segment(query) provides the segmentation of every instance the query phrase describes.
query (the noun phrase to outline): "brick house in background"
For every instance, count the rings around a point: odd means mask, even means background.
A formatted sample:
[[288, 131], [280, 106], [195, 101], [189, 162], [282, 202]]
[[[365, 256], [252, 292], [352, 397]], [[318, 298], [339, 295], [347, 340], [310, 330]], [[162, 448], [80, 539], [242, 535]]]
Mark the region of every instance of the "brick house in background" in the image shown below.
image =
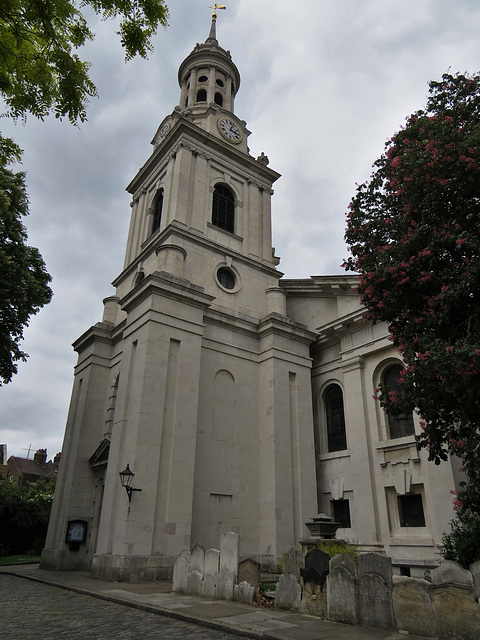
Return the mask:
[[33, 459], [29, 459], [13, 456], [9, 457], [6, 464], [6, 473], [4, 473], [4, 479], [16, 484], [21, 484], [25, 482], [36, 482], [42, 477], [55, 476], [57, 475], [60, 458], [60, 452], [52, 460], [47, 461], [47, 449], [39, 449], [34, 455]]

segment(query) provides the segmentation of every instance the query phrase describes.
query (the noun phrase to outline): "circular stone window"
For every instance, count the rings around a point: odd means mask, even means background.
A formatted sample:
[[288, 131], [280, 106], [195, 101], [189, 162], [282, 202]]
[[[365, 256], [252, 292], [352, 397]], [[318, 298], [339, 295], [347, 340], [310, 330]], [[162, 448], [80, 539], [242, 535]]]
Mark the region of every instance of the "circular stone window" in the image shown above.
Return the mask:
[[208, 77], [205, 75], [203, 75], [199, 77], [198, 80], [199, 83], [203, 83], [208, 81]]
[[224, 86], [224, 82], [219, 78], [216, 79], [216, 84], [221, 87], [223, 88]]
[[217, 272], [217, 279], [220, 285], [227, 290], [231, 290], [235, 288], [236, 282], [236, 278], [234, 272], [230, 269], [226, 267], [220, 267]]

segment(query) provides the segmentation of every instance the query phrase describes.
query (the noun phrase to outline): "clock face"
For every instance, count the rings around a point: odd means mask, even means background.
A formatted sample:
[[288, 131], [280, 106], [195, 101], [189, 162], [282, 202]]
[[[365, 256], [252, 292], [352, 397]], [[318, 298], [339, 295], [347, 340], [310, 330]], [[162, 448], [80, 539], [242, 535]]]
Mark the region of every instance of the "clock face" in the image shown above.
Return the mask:
[[169, 130], [169, 124], [165, 124], [158, 133], [157, 135], [156, 142], [156, 146], [158, 146], [163, 139], [164, 139], [167, 134]]
[[218, 126], [221, 133], [224, 137], [230, 141], [235, 143], [239, 143], [242, 139], [242, 135], [236, 123], [233, 121], [226, 118], [223, 118], [218, 121]]

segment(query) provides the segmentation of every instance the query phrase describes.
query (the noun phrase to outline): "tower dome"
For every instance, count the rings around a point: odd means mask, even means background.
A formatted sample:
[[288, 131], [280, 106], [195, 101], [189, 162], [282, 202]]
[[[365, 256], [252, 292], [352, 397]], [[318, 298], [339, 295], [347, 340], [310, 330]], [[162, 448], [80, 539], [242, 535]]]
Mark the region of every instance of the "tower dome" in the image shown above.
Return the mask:
[[201, 111], [213, 103], [230, 112], [234, 113], [234, 99], [240, 85], [240, 74], [232, 60], [230, 52], [219, 46], [216, 36], [216, 13], [212, 18], [212, 23], [209, 35], [205, 43], [196, 45], [193, 50], [180, 66], [178, 74], [178, 79], [181, 90], [180, 107], [182, 111], [188, 109], [195, 111]]

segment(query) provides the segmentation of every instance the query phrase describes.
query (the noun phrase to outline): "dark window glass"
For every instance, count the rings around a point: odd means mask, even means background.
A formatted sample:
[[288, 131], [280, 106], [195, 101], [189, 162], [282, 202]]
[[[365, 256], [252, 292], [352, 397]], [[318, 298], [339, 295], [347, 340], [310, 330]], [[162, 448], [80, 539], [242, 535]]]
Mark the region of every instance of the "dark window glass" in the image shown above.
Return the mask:
[[235, 220], [235, 199], [231, 190], [225, 185], [221, 184], [217, 184], [214, 189], [213, 197], [212, 218], [212, 224], [216, 226], [232, 233], [234, 232]]
[[327, 389], [324, 396], [325, 402], [327, 425], [328, 451], [331, 452], [343, 450], [347, 448], [344, 410], [342, 389], [336, 384], [332, 384]]
[[408, 494], [406, 495], [398, 496], [400, 527], [425, 527], [425, 520], [423, 508], [422, 498], [421, 494]]
[[208, 78], [206, 75], [203, 75], [198, 78], [198, 82], [202, 83], [207, 82]]
[[152, 230], [152, 234], [160, 228], [162, 215], [164, 194], [163, 189], [161, 189], [158, 194], [155, 201], [153, 217]]
[[216, 80], [216, 84], [221, 87], [223, 88], [224, 87], [224, 83], [221, 79], [217, 78]]
[[[411, 413], [407, 414], [403, 413], [396, 416], [387, 413], [387, 420], [390, 438], [394, 439], [414, 434], [414, 429], [413, 414]], [[387, 368], [384, 373], [383, 380], [384, 384], [390, 391], [394, 391], [400, 395], [402, 392], [400, 381], [401, 380], [400, 376], [402, 371], [402, 366], [396, 364]]]
[[198, 90], [196, 102], [206, 102], [207, 98], [207, 93], [205, 89]]
[[351, 524], [349, 504], [349, 500], [345, 499], [335, 500], [331, 502], [333, 510], [333, 514], [334, 520], [340, 523], [342, 528], [350, 528]]
[[218, 280], [223, 287], [227, 289], [233, 289], [235, 286], [235, 282], [236, 282], [234, 273], [228, 268], [222, 267], [217, 272], [217, 276]]
[[217, 105], [222, 106], [223, 106], [223, 97], [219, 92], [215, 93], [214, 100]]

